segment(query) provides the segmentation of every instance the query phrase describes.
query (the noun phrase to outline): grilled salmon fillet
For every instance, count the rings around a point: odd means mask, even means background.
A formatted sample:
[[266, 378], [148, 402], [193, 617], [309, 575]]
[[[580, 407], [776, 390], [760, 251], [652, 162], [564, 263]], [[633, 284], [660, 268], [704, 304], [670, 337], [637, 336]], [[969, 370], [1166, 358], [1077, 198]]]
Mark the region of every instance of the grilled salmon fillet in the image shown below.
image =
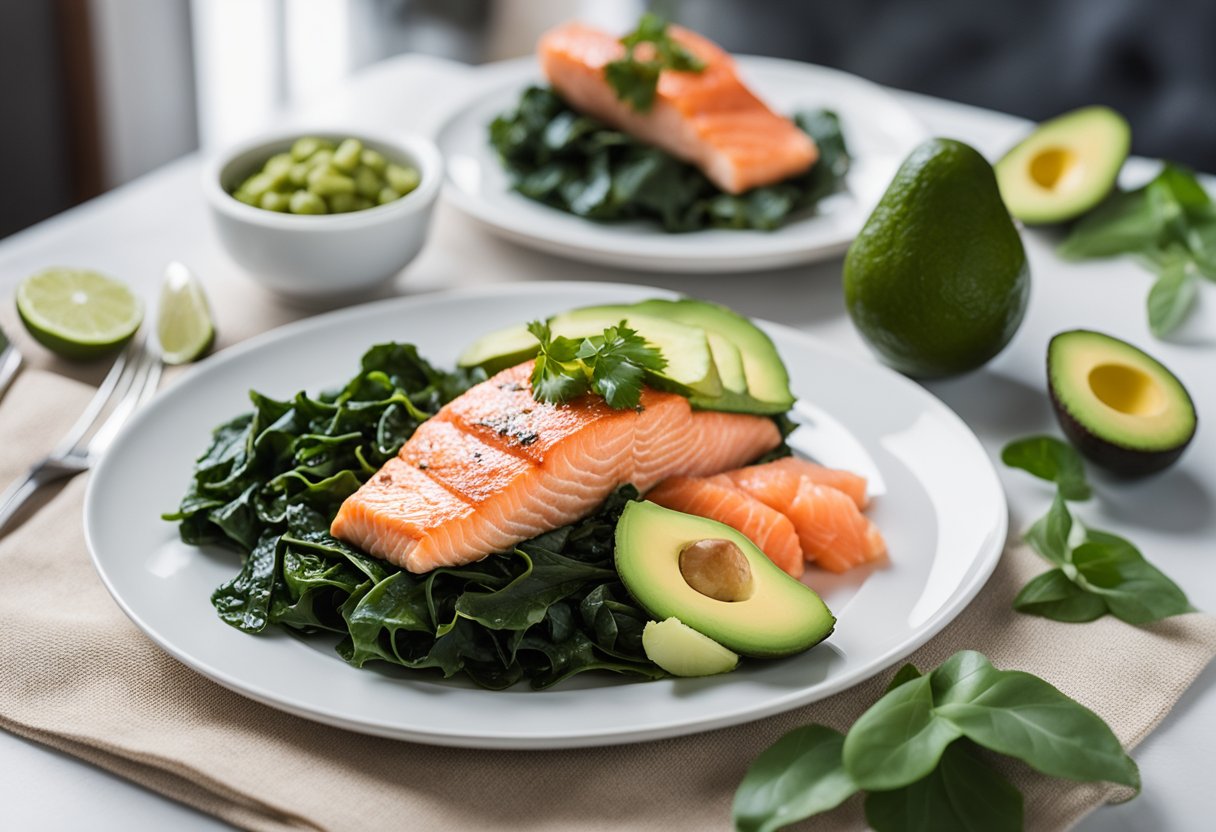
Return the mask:
[[456, 398], [418, 428], [399, 453], [344, 502], [330, 528], [334, 536], [414, 573], [472, 562], [588, 515], [619, 485], [630, 482], [643, 491], [672, 475], [705, 476], [736, 467], [778, 446], [781, 435], [772, 419], [740, 414], [693, 411], [682, 396], [646, 389], [641, 396], [641, 410], [614, 410], [596, 396], [561, 405], [540, 404], [531, 396], [531, 361], [503, 371]]
[[[697, 166], [721, 190], [734, 194], [789, 178], [810, 168], [819, 156], [813, 140], [788, 119], [776, 114], [742, 83], [730, 55], [708, 39], [678, 26], [669, 26], [670, 35], [706, 64], [702, 72], [661, 71], [653, 107], [642, 114], [620, 99], [604, 77], [605, 65], [624, 56], [626, 50], [614, 35], [577, 22], [566, 23], [547, 31], [538, 43], [538, 56], [543, 71], [553, 88], [574, 108]], [[642, 44], [634, 54], [639, 55], [650, 45]]]

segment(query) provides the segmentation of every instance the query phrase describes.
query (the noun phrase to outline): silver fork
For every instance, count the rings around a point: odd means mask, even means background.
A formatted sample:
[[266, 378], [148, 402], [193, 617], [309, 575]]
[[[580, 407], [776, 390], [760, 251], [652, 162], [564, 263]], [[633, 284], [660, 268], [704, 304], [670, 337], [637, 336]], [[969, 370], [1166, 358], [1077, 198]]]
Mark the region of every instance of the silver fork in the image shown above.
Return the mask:
[[[121, 428], [136, 410], [156, 392], [163, 366], [158, 354], [141, 343], [132, 341], [118, 357], [89, 404], [70, 430], [48, 455], [31, 467], [25, 477], [14, 482], [0, 497], [0, 534], [29, 498], [40, 488], [50, 483], [70, 478], [92, 467], [109, 446]], [[108, 415], [102, 420], [102, 414], [108, 410]]]

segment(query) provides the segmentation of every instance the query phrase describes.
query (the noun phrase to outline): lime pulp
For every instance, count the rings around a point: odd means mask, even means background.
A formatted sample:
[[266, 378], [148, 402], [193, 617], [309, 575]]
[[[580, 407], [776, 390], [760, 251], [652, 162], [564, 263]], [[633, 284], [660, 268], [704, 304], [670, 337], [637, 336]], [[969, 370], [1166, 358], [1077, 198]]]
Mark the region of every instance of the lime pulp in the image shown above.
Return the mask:
[[143, 321], [143, 308], [140, 299], [122, 282], [90, 270], [65, 268], [50, 268], [27, 277], [17, 288], [16, 304], [19, 315], [33, 338], [58, 355], [75, 359], [91, 359], [113, 352], [130, 339]]
[[213, 343], [215, 331], [209, 304], [200, 282], [183, 264], [174, 262], [167, 268], [162, 286], [158, 310], [157, 333], [162, 352], [162, 360], [167, 364], [184, 364], [195, 360], [205, 354]]

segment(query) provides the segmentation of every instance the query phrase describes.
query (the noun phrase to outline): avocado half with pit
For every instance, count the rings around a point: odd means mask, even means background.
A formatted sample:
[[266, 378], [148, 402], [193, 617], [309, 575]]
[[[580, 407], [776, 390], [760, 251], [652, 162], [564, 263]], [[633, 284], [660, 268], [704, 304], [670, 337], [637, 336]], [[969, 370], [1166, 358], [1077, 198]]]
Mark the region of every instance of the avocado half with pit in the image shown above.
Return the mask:
[[1129, 125], [1121, 115], [1107, 107], [1093, 106], [1070, 112], [1040, 124], [1033, 133], [1008, 152], [994, 167], [1002, 197], [1010, 214], [1028, 224], [1049, 224], [1073, 219], [1093, 208], [1112, 190], [1129, 151], [1131, 135]]
[[1196, 433], [1197, 419], [1194, 404], [1183, 384], [1161, 363], [1130, 344], [1112, 336], [1086, 330], [1074, 330], [1057, 334], [1049, 343], [1047, 361], [1049, 391], [1061, 427], [1072, 443], [1091, 461], [1121, 476], [1136, 477], [1158, 472], [1177, 461]]
[[830, 635], [836, 620], [820, 597], [810, 588], [786, 574], [744, 535], [723, 523], [667, 509], [647, 501], [627, 504], [616, 527], [615, 566], [628, 592], [653, 617], [662, 622], [672, 617], [731, 651], [754, 657], [781, 657], [805, 651]]

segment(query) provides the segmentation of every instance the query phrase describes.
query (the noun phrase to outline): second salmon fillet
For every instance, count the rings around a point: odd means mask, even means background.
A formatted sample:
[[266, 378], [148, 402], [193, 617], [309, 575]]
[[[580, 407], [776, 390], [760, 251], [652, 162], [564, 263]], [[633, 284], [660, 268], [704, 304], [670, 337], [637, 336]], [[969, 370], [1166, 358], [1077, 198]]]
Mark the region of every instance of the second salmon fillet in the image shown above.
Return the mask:
[[772, 419], [748, 415], [692, 411], [685, 397], [646, 389], [639, 410], [613, 410], [596, 396], [561, 405], [539, 404], [530, 393], [530, 361], [500, 373], [467, 391], [418, 428], [402, 449], [342, 505], [330, 528], [333, 535], [414, 573], [473, 562], [588, 515], [620, 484], [632, 483], [643, 492], [670, 475], [705, 476], [731, 469], [755, 459], [780, 444], [780, 434]]
[[699, 167], [716, 186], [734, 195], [755, 187], [772, 184], [809, 170], [819, 156], [814, 141], [788, 119], [778, 115], [744, 85], [729, 54], [708, 39], [675, 25], [668, 28], [671, 36], [706, 64], [702, 72], [663, 70], [660, 74], [652, 108], [643, 114], [620, 100], [603, 75], [606, 64], [624, 57], [625, 49], [617, 38], [609, 33], [573, 21], [550, 30], [539, 40], [538, 55], [543, 71], [552, 86], [573, 108]]

